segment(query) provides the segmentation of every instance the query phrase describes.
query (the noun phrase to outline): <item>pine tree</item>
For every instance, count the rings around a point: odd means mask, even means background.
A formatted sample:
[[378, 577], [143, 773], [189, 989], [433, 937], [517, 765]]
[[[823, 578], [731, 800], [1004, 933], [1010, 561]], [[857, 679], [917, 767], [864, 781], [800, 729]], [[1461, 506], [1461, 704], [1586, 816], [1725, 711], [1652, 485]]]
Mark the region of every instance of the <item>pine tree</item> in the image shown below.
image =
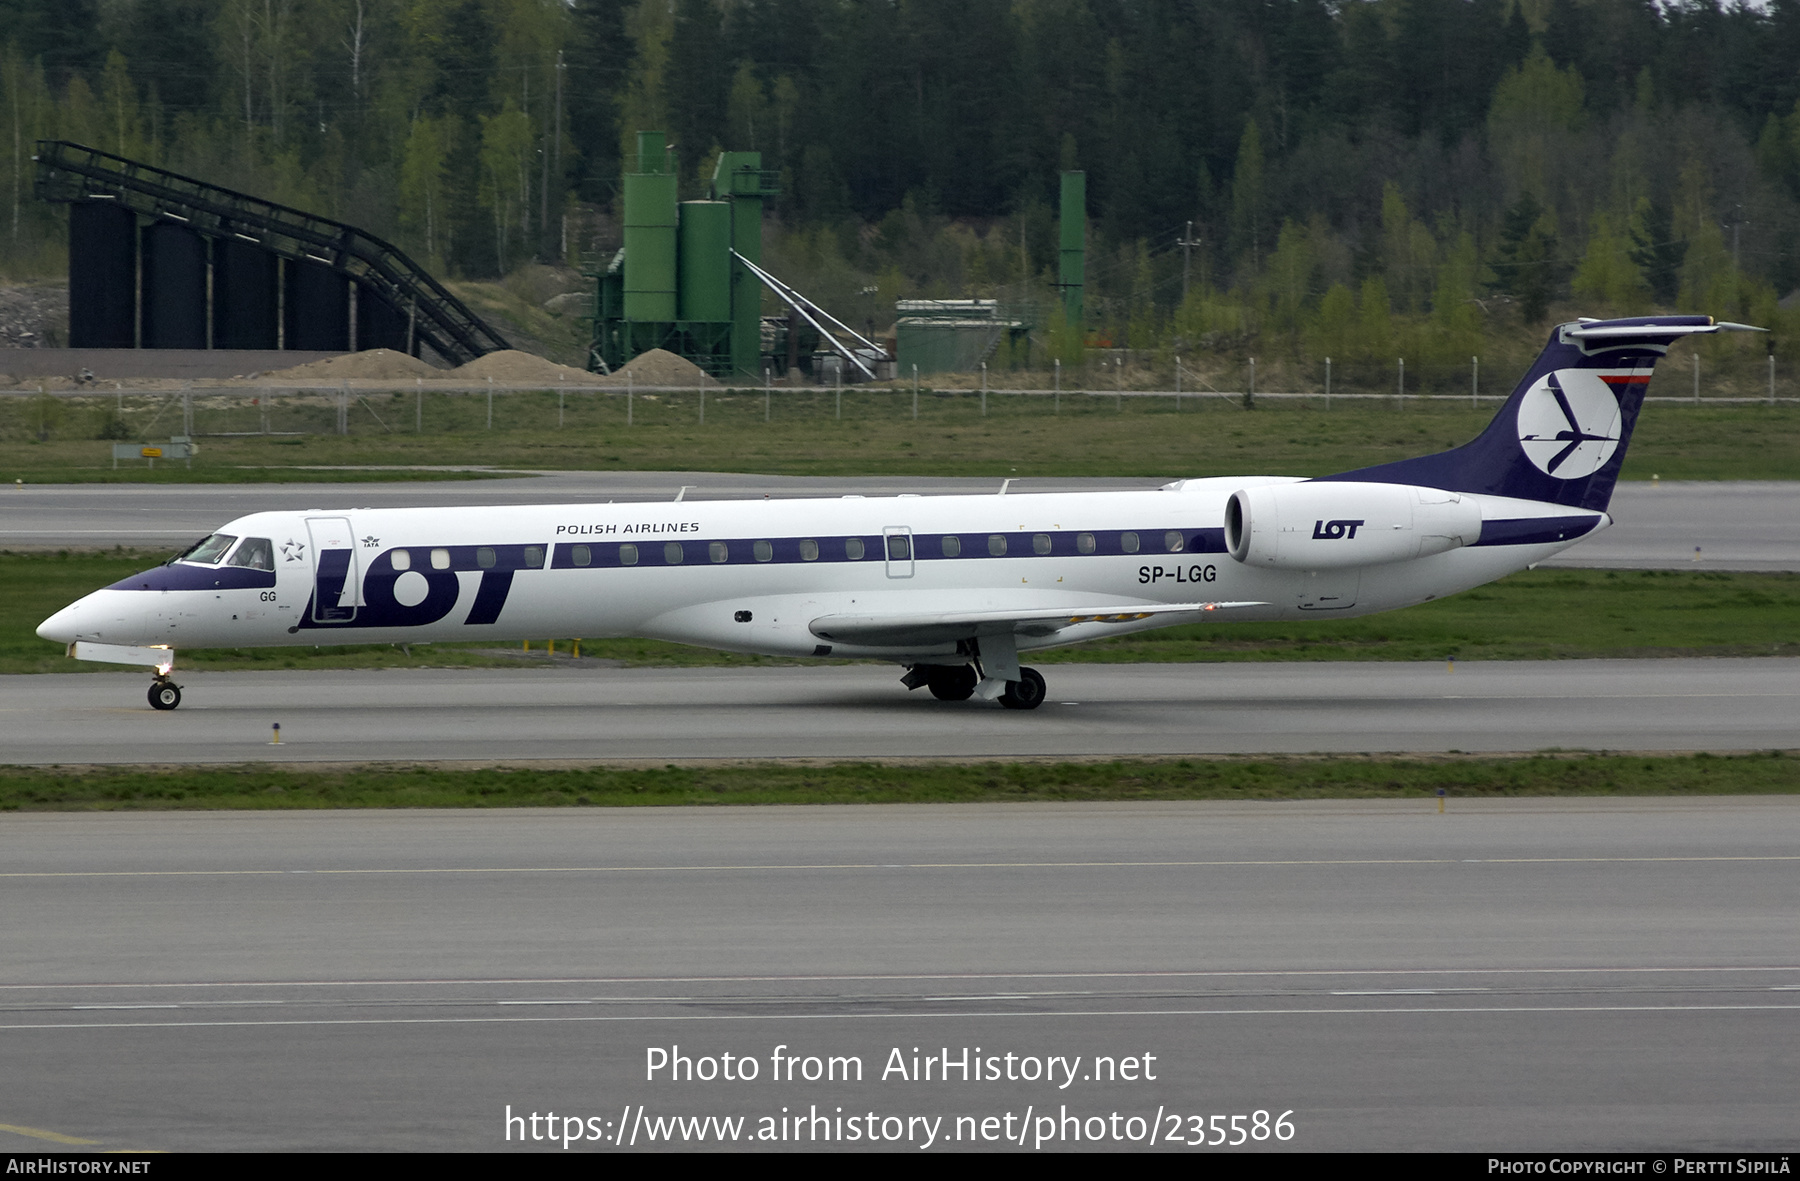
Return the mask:
[[1667, 307], [1675, 300], [1679, 292], [1681, 272], [1688, 244], [1684, 238], [1678, 239], [1674, 231], [1672, 210], [1669, 205], [1643, 198], [1638, 203], [1629, 231], [1633, 247], [1627, 256], [1639, 268], [1656, 304]]
[[1501, 246], [1492, 265], [1499, 289], [1517, 299], [1524, 322], [1535, 325], [1544, 319], [1560, 278], [1556, 254], [1558, 243], [1553, 216], [1528, 191], [1505, 212], [1501, 233]]

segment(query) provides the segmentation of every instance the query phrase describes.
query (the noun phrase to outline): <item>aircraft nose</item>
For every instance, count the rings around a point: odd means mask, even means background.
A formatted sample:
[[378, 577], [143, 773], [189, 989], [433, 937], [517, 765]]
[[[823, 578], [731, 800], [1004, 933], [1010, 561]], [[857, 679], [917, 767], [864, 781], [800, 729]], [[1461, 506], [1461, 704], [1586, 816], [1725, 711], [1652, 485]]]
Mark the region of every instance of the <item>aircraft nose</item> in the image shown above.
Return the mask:
[[78, 628], [77, 623], [82, 603], [79, 601], [60, 610], [41, 623], [36, 630], [38, 636], [44, 639], [66, 645], [75, 641]]

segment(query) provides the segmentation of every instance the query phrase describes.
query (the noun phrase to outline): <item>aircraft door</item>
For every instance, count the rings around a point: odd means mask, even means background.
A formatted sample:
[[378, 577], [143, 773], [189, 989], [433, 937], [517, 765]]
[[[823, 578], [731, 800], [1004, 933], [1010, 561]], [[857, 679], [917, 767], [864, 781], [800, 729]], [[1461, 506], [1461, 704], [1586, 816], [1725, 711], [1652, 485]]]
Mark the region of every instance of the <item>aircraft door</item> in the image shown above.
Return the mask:
[[312, 598], [312, 621], [329, 625], [354, 621], [360, 590], [360, 581], [354, 533], [346, 517], [314, 517], [306, 519], [313, 555], [314, 584]]
[[883, 529], [883, 540], [886, 563], [887, 578], [909, 578], [913, 576], [915, 563], [912, 530], [906, 526], [890, 526]]

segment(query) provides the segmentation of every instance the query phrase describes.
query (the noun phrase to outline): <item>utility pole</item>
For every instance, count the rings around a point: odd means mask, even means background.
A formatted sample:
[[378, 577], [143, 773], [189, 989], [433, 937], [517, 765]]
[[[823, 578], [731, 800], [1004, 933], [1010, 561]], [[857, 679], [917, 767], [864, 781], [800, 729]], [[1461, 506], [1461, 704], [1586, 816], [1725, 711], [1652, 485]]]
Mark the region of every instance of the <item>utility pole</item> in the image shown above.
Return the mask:
[[[543, 128], [544, 140], [541, 153], [540, 214], [539, 232], [540, 242], [538, 254], [540, 261], [545, 261], [549, 240], [549, 189], [551, 154], [550, 136], [552, 119], [547, 117]], [[555, 93], [554, 86], [551, 90], [551, 96]], [[548, 94], [547, 101], [554, 101]]]
[[1202, 244], [1201, 240], [1194, 237], [1191, 219], [1186, 224], [1186, 232], [1184, 236], [1178, 243], [1183, 249], [1183, 277], [1182, 298], [1185, 305], [1189, 294], [1190, 262], [1191, 249]]
[[[564, 175], [561, 163], [561, 155], [563, 104], [563, 87], [566, 68], [563, 50], [558, 50], [555, 78], [556, 83], [555, 90], [556, 101], [554, 123], [554, 135], [552, 143], [553, 155], [553, 175], [559, 190], [563, 184]], [[567, 262], [566, 222], [565, 224], [562, 256], [557, 261]]]

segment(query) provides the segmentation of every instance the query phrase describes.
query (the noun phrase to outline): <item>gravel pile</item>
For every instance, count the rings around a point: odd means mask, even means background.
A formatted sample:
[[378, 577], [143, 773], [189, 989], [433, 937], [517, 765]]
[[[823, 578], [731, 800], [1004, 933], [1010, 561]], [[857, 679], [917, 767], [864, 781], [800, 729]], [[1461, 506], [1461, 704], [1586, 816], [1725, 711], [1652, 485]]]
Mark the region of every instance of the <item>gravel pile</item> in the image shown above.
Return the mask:
[[[66, 327], [68, 319], [68, 294], [66, 285], [26, 285], [0, 287], [0, 348], [63, 347], [66, 343]], [[0, 370], [7, 368], [0, 363]]]
[[716, 382], [697, 366], [685, 359], [663, 349], [652, 349], [638, 356], [616, 371], [607, 384], [624, 385], [628, 380], [638, 386], [659, 386], [689, 388], [718, 386]]
[[559, 364], [534, 354], [508, 349], [487, 354], [441, 376], [452, 377], [466, 381], [485, 381], [490, 378], [498, 384], [523, 384], [540, 383], [551, 388], [560, 384], [596, 384], [600, 380], [597, 374]]
[[404, 353], [387, 349], [376, 349], [337, 356], [265, 374], [264, 379], [307, 381], [377, 379], [384, 380], [424, 378], [435, 379], [447, 376], [446, 372]]

